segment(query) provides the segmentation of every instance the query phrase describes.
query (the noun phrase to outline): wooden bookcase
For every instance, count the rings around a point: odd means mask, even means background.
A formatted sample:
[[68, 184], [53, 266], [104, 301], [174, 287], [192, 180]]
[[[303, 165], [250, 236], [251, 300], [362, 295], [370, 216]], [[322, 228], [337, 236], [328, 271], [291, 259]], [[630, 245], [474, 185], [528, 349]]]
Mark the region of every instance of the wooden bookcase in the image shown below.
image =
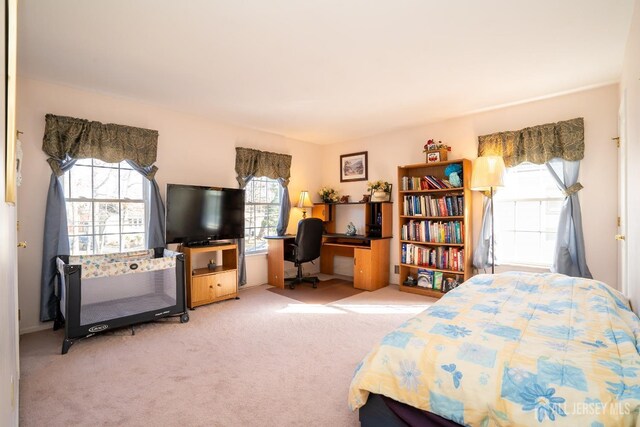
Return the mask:
[[[196, 247], [182, 247], [185, 257], [186, 293], [187, 299], [187, 307], [192, 308], [206, 304], [233, 298], [238, 299], [238, 253], [236, 244], [224, 244]], [[209, 269], [206, 264], [196, 266], [195, 256], [199, 254], [208, 254], [207, 258], [216, 256], [216, 252], [221, 252], [222, 263], [217, 265], [214, 269]]]
[[[399, 289], [403, 291], [438, 298], [443, 295], [443, 291], [416, 286], [407, 286], [403, 284], [410, 274], [417, 280], [419, 270], [424, 269], [442, 276], [443, 280], [456, 277], [460, 283], [472, 276], [472, 220], [471, 216], [472, 200], [470, 187], [471, 171], [471, 160], [462, 159], [434, 163], [422, 163], [398, 167], [398, 184], [397, 201], [399, 217], [398, 231], [399, 245]], [[449, 164], [460, 164], [462, 168], [462, 187], [441, 189], [427, 189], [413, 188], [403, 185], [403, 177], [418, 178], [423, 180], [425, 176], [432, 176], [442, 180], [447, 179], [444, 172]], [[406, 231], [411, 228], [415, 231], [421, 228], [423, 235], [408, 236]], [[410, 259], [415, 257], [405, 255], [408, 250], [414, 255], [418, 251], [422, 256], [421, 260]], [[425, 230], [436, 228], [440, 233], [435, 237], [433, 231], [427, 239]], [[410, 209], [409, 204], [413, 206], [420, 205], [417, 214]], [[437, 260], [434, 266], [429, 262], [431, 253]], [[436, 203], [436, 209], [426, 208], [427, 203], [432, 203]], [[457, 202], [456, 208], [450, 205]]]

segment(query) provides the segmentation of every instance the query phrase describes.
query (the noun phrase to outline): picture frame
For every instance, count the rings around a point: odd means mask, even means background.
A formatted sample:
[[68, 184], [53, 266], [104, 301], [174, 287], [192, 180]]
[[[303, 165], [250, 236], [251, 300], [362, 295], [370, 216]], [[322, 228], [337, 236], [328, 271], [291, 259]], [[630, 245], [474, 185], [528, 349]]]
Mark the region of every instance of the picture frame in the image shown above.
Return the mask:
[[340, 182], [366, 181], [368, 178], [368, 151], [353, 153], [342, 155], [340, 157]]
[[436, 150], [434, 151], [428, 151], [426, 155], [427, 164], [428, 163], [433, 163], [440, 162], [441, 160], [441, 155], [440, 151]]

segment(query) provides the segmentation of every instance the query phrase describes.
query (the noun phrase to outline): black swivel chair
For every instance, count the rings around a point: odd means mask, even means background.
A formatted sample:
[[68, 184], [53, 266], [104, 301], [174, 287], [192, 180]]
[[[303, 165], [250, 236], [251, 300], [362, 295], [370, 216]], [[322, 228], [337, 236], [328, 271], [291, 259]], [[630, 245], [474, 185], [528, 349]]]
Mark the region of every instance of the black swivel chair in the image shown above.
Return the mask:
[[295, 278], [290, 279], [289, 287], [294, 290], [296, 283], [308, 282], [312, 283], [315, 289], [319, 280], [317, 277], [303, 277], [302, 264], [312, 261], [320, 256], [322, 243], [323, 223], [321, 219], [315, 218], [306, 218], [299, 221], [295, 241], [285, 253], [284, 259], [293, 262], [297, 268], [297, 274]]

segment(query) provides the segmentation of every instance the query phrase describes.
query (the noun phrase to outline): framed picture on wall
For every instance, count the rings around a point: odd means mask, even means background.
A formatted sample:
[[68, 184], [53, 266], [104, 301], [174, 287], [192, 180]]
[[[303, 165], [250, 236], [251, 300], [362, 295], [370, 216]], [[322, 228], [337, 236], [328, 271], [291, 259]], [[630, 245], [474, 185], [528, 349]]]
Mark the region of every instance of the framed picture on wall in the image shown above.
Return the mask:
[[362, 181], [366, 181], [368, 178], [368, 164], [367, 156], [368, 152], [363, 152], [340, 155], [340, 182]]

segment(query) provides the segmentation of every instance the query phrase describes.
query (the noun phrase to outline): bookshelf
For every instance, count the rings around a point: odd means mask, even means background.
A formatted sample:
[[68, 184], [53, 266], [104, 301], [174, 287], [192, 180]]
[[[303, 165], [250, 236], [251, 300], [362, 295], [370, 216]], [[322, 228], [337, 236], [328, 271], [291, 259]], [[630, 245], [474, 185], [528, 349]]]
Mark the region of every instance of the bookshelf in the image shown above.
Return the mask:
[[[398, 166], [398, 188], [397, 201], [399, 216], [398, 232], [399, 242], [399, 287], [401, 291], [439, 298], [444, 294], [441, 290], [425, 287], [403, 285], [409, 275], [417, 280], [419, 275], [431, 281], [440, 282], [440, 288], [448, 278], [457, 279], [459, 283], [470, 278], [472, 269], [472, 221], [471, 214], [472, 200], [470, 187], [471, 171], [471, 161], [467, 159], [461, 159], [434, 163], [426, 163]], [[447, 187], [445, 169], [452, 164], [459, 164], [462, 168], [462, 187]]]

